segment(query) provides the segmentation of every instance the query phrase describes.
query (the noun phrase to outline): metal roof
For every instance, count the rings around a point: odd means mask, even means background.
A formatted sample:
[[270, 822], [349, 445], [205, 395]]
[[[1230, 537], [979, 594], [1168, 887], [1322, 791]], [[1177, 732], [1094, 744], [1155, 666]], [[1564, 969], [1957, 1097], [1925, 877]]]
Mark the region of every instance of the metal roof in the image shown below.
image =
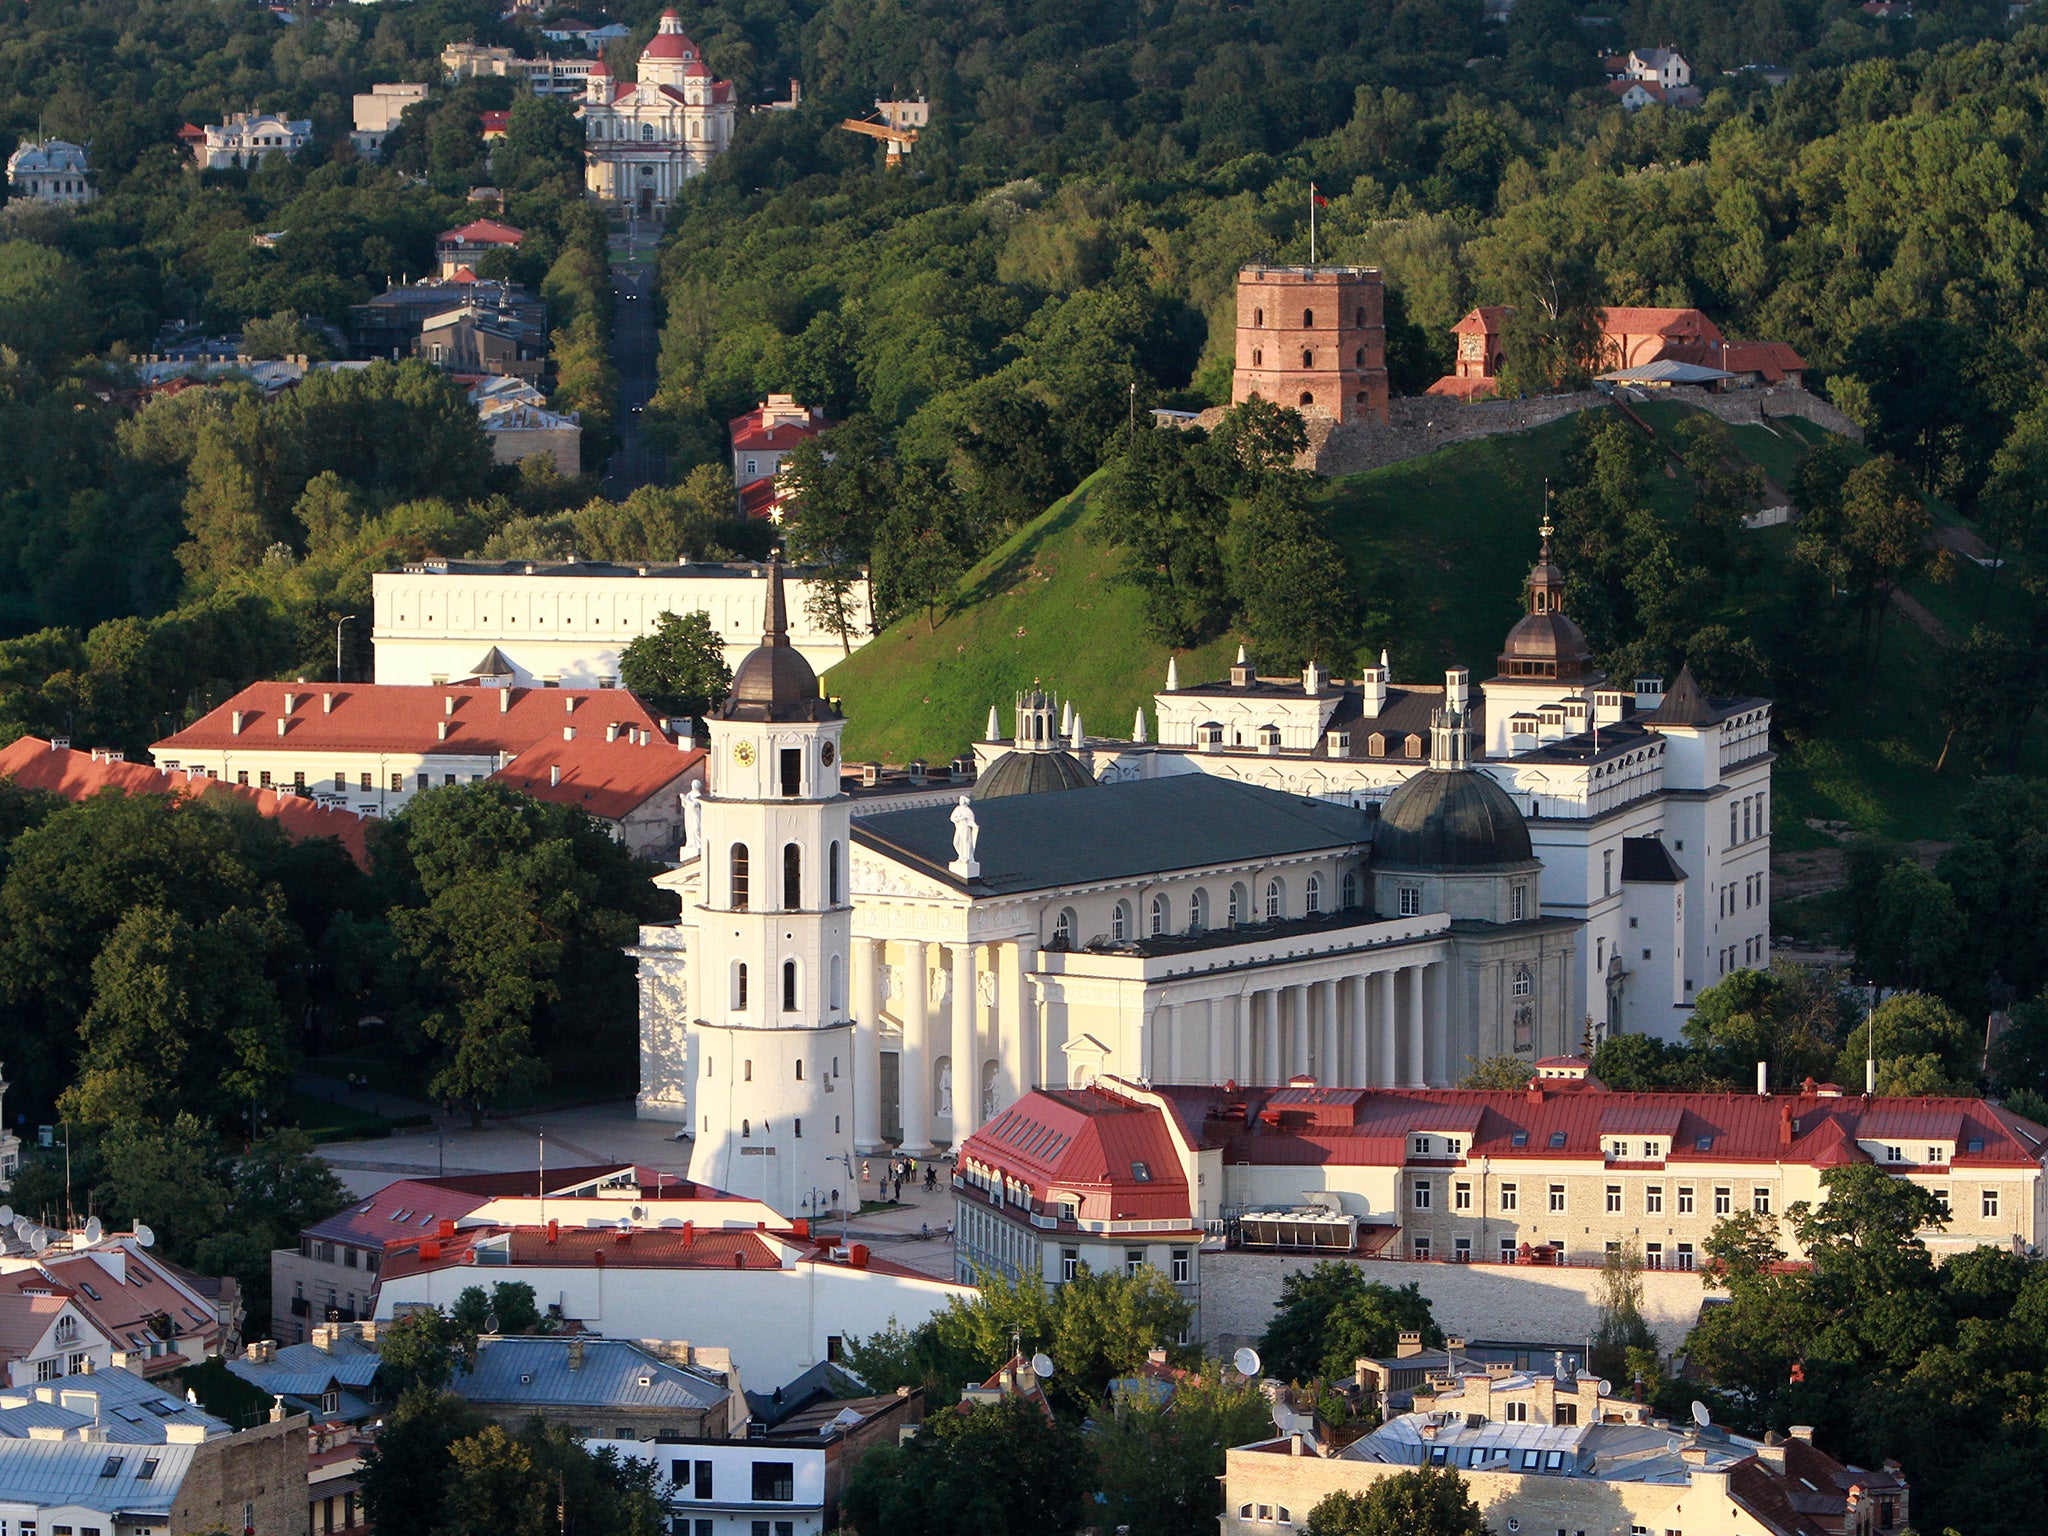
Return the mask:
[[[470, 1401], [498, 1404], [600, 1408], [709, 1410], [731, 1395], [724, 1385], [652, 1354], [629, 1340], [577, 1337], [487, 1337], [479, 1341], [475, 1367], [452, 1380], [450, 1389]], [[575, 1344], [581, 1344], [580, 1364], [572, 1364]]]
[[191, 1468], [198, 1446], [187, 1444], [135, 1447], [76, 1440], [0, 1440], [0, 1487], [9, 1501], [46, 1506], [87, 1508], [107, 1513], [168, 1518], [179, 1488]]
[[275, 1396], [298, 1396], [316, 1399], [332, 1385], [343, 1388], [366, 1389], [372, 1384], [382, 1361], [378, 1350], [358, 1337], [338, 1337], [328, 1349], [307, 1341], [279, 1348], [273, 1361], [252, 1361], [245, 1357], [228, 1357], [224, 1363], [235, 1376]]

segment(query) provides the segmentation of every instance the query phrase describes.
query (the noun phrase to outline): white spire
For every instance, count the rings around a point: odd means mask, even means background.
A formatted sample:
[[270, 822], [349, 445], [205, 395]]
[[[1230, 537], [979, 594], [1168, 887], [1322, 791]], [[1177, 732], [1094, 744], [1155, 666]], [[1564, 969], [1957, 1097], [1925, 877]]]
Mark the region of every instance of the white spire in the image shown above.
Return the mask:
[[1236, 665], [1244, 665], [1247, 661], [1246, 651], [1244, 645], [1240, 643], [1236, 656]]
[[1081, 717], [1078, 712], [1073, 712], [1071, 723], [1070, 750], [1077, 751], [1083, 750], [1085, 746], [1085, 733]]
[[1177, 691], [1179, 686], [1176, 655], [1169, 656], [1166, 678], [1166, 691], [1170, 692]]
[[1383, 669], [1388, 669], [1390, 665], [1388, 652], [1384, 647], [1380, 653], [1379, 666]]
[[1137, 744], [1148, 744], [1149, 739], [1146, 714], [1142, 705], [1136, 709], [1134, 723], [1132, 741]]
[[1060, 728], [1063, 735], [1068, 733], [1072, 730], [1074, 721], [1074, 713], [1070, 700], [1062, 702], [1061, 724]]
[[998, 713], [995, 705], [991, 704], [989, 711], [985, 736], [985, 740], [992, 743], [1001, 740]]

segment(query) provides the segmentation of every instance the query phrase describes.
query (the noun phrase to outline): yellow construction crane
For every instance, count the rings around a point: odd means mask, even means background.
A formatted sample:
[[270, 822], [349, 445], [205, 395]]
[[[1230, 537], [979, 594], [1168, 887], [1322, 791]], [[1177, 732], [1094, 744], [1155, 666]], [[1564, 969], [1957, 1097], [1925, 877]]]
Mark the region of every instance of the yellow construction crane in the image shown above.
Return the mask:
[[876, 110], [883, 120], [879, 123], [861, 119], [846, 119], [841, 124], [841, 129], [884, 141], [886, 147], [886, 164], [893, 169], [912, 149], [919, 138], [919, 128], [929, 123], [929, 105], [923, 98], [912, 101], [876, 101]]

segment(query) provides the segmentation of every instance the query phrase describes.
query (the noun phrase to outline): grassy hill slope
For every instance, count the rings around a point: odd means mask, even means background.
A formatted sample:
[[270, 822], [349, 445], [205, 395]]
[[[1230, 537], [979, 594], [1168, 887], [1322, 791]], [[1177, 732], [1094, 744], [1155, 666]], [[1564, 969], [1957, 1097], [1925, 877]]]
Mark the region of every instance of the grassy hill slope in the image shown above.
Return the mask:
[[[829, 673], [829, 687], [847, 703], [849, 757], [947, 759], [982, 734], [991, 702], [1008, 733], [1012, 693], [1038, 679], [1072, 700], [1092, 730], [1122, 736], [1164, 678], [1165, 650], [1144, 633], [1138, 594], [1115, 580], [1117, 557], [1095, 533], [1090, 483], [1034, 521], [964, 577], [950, 612], [901, 621]], [[1368, 648], [1390, 650], [1397, 677], [1428, 678], [1457, 663], [1489, 677], [1500, 641], [1521, 610], [1521, 585], [1534, 555], [1544, 479], [1558, 474], [1575, 428], [1570, 419], [1523, 432], [1452, 445], [1422, 458], [1327, 482], [1321, 489], [1368, 615]], [[1961, 771], [1932, 772], [1944, 736], [1938, 717], [1938, 664], [1943, 644], [2000, 603], [1989, 574], [1966, 560], [1949, 586], [1922, 577], [1907, 592], [1925, 612], [1919, 623], [1895, 612], [1888, 623], [1880, 678], [1824, 725], [1804, 732], [1787, 720], [1780, 732], [1777, 837], [1788, 848], [1826, 841], [1803, 824], [1810, 817], [1900, 838], [1942, 838], [1970, 781]], [[1789, 580], [1793, 530], [1782, 526], [1753, 533], [1764, 551], [1763, 572], [1734, 602], [1732, 617], [1776, 654], [1796, 627]], [[1731, 429], [1732, 445], [1780, 486], [1791, 483], [1804, 452], [1826, 434], [1804, 421]], [[1188, 683], [1222, 677], [1237, 643], [1228, 637], [1182, 656], [1179, 676]], [[1683, 515], [1690, 498], [1686, 482], [1673, 476], [1655, 488], [1651, 501], [1669, 515]], [[1665, 403], [1640, 409], [1663, 439], [1690, 408]]]

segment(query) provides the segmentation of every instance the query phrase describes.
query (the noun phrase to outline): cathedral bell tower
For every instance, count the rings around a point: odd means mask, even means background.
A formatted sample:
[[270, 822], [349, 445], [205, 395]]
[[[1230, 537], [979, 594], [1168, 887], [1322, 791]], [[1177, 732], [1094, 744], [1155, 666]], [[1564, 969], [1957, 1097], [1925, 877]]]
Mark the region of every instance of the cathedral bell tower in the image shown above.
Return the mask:
[[789, 642], [781, 566], [770, 562], [765, 634], [736, 671], [728, 698], [710, 719], [696, 952], [690, 959], [692, 1011], [688, 1101], [696, 1120], [690, 1178], [764, 1201], [786, 1217], [821, 1214], [859, 1196], [848, 1166], [854, 1143], [854, 1029], [847, 1007], [851, 914], [848, 885], [850, 808], [840, 788], [841, 715], [821, 694], [812, 668]]

